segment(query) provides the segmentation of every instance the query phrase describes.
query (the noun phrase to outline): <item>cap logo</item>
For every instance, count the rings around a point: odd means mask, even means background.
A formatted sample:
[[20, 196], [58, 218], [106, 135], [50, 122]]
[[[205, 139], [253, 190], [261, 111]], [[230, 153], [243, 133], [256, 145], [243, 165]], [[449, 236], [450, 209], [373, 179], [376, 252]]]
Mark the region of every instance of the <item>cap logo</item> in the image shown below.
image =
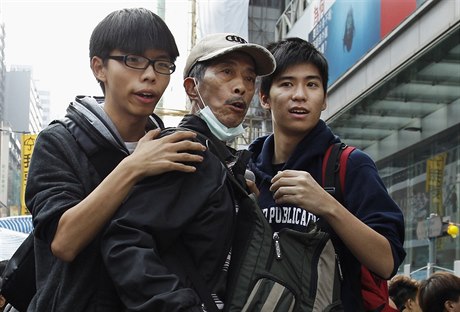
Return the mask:
[[234, 35], [227, 35], [225, 39], [228, 41], [233, 42], [241, 43], [242, 44], [246, 44], [247, 42], [246, 40], [238, 36]]

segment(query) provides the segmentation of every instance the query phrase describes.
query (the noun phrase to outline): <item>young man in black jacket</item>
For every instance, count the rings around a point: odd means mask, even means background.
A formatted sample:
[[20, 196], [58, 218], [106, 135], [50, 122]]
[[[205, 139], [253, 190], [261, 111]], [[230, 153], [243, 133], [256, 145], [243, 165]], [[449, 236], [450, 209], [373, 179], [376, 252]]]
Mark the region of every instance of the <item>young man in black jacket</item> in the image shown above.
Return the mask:
[[[170, 80], [178, 52], [174, 38], [165, 23], [157, 15], [146, 9], [138, 8], [114, 11], [99, 23], [92, 33], [89, 49], [92, 70], [106, 97], [101, 105], [91, 97], [78, 98], [68, 107], [65, 121], [53, 123], [41, 132], [37, 138], [28, 176], [26, 192], [26, 203], [33, 216], [35, 240], [36, 284], [37, 291], [27, 311], [42, 312], [64, 311], [81, 312], [115, 312], [123, 309], [104, 266], [100, 251], [100, 233], [137, 182], [147, 177], [157, 176], [169, 171], [180, 171], [185, 175], [195, 171], [194, 163], [201, 161], [202, 156], [186, 151], [201, 152], [205, 147], [189, 140], [197, 136], [192, 132], [181, 132], [156, 140], [162, 125], [161, 120], [152, 114]], [[102, 156], [95, 162], [94, 156]]]
[[[145, 180], [138, 184], [115, 216], [103, 238], [102, 251], [106, 266], [128, 311], [153, 311], [158, 312], [203, 311], [203, 299], [198, 295], [196, 285], [192, 285], [189, 270], [183, 268], [193, 266], [212, 296], [211, 305], [220, 310], [224, 307], [226, 278], [237, 206], [227, 175], [231, 174], [243, 180], [247, 160], [224, 144], [244, 132], [241, 125], [255, 91], [255, 76], [270, 74], [276, 66], [273, 57], [264, 47], [253, 44], [234, 34], [220, 33], [204, 37], [191, 51], [184, 70], [184, 87], [192, 103], [191, 115], [185, 116], [179, 126], [199, 132], [198, 139], [208, 147], [203, 160], [192, 175], [175, 172], [167, 173], [158, 178]], [[211, 311], [212, 306], [206, 305], [206, 310]]]

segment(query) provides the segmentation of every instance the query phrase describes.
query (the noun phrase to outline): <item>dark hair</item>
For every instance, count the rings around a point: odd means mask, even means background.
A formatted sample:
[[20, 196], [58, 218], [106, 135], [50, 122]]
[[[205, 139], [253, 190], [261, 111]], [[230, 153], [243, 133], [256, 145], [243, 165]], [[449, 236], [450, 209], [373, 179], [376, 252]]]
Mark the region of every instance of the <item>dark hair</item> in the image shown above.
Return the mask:
[[389, 287], [389, 295], [396, 305], [399, 311], [401, 311], [405, 308], [405, 304], [407, 300], [411, 299], [415, 301], [418, 291], [419, 287], [419, 282], [407, 276], [403, 275], [397, 275], [390, 280]]
[[268, 96], [273, 80], [285, 71], [288, 67], [304, 63], [310, 63], [318, 68], [322, 80], [324, 93], [327, 94], [328, 72], [328, 64], [325, 58], [311, 43], [299, 38], [286, 38], [286, 39], [276, 42], [268, 44], [267, 48], [273, 55], [276, 61], [276, 69], [272, 74], [262, 77], [261, 82], [260, 91]]
[[141, 55], [148, 49], [157, 49], [166, 51], [173, 63], [179, 55], [175, 40], [170, 30], [164, 21], [157, 15], [148, 9], [142, 8], [130, 8], [115, 11], [106, 16], [94, 29], [90, 38], [89, 53], [90, 58], [97, 56], [105, 61], [113, 50], [117, 49], [127, 53], [131, 53]]
[[437, 272], [421, 282], [419, 290], [419, 304], [422, 311], [439, 312], [443, 312], [445, 302], [449, 300], [456, 302], [460, 299], [460, 277], [448, 272]]

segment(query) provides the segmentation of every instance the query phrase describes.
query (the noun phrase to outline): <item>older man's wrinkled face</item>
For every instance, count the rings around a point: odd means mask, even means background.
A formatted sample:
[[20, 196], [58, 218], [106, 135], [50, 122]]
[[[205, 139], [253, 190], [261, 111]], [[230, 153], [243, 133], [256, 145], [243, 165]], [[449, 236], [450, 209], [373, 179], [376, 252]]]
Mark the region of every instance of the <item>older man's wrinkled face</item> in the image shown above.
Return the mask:
[[256, 77], [254, 60], [248, 55], [241, 52], [233, 52], [213, 60], [206, 70], [203, 78], [198, 87], [204, 105], [200, 105], [201, 107], [208, 106], [220, 122], [228, 128], [236, 127], [243, 122], [255, 91], [255, 81]]

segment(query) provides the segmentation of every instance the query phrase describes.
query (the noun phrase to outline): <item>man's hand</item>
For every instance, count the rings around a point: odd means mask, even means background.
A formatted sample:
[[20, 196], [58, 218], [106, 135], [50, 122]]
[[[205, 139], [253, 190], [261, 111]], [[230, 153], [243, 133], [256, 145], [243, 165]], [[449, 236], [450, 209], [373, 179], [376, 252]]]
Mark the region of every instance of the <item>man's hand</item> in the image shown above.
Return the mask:
[[258, 198], [260, 191], [259, 193], [259, 189], [257, 187], [255, 182], [251, 180], [247, 179], [246, 180], [246, 184], [250, 192], [251, 193], [255, 194]]
[[331, 207], [337, 201], [321, 187], [308, 172], [296, 170], [284, 170], [286, 171], [279, 172], [273, 177], [270, 189], [273, 193], [276, 204], [289, 204], [298, 206], [318, 216], [322, 216], [324, 212], [322, 207]]
[[197, 163], [203, 160], [202, 152], [206, 150], [205, 146], [198, 142], [193, 142], [192, 139], [196, 138], [196, 133], [189, 131], [179, 131], [158, 139], [157, 138], [161, 130], [156, 129], [148, 132], [140, 139], [136, 148], [132, 154], [128, 158], [134, 170], [138, 170], [141, 178], [160, 174], [171, 171], [194, 172], [196, 167], [188, 163]]

